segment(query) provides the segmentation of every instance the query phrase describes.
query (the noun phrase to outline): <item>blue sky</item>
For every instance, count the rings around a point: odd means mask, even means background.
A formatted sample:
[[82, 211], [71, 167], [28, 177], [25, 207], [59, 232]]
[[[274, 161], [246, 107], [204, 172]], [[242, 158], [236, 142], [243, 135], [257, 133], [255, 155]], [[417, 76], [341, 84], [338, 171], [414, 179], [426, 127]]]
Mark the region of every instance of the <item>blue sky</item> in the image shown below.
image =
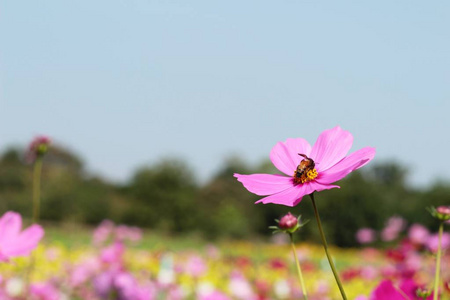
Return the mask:
[[425, 185], [438, 178], [449, 180], [450, 116], [450, 3], [446, 1], [222, 1], [76, 0], [19, 1], [8, 0], [0, 2], [0, 150], [12, 144], [26, 144], [35, 134], [46, 134], [83, 157], [89, 170], [114, 180], [126, 180], [139, 165], [154, 163], [165, 157], [178, 157], [189, 162], [203, 181], [218, 170], [226, 157], [236, 154], [253, 164], [267, 157], [274, 144], [289, 137], [303, 137], [313, 143], [320, 132], [339, 124], [354, 135], [354, 150], [366, 146], [377, 147], [376, 162], [399, 161], [411, 170], [411, 183]]

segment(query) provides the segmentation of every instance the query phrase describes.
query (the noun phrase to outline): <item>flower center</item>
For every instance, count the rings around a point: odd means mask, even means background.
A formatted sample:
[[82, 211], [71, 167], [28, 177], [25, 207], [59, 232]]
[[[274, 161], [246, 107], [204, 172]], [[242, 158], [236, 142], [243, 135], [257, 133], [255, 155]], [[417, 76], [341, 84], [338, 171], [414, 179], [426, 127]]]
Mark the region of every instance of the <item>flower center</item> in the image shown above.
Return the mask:
[[313, 180], [318, 176], [318, 172], [315, 168], [315, 163], [314, 161], [303, 154], [298, 154], [303, 157], [305, 157], [304, 158], [297, 167], [296, 171], [294, 173], [293, 179], [295, 184], [302, 184]]
[[303, 174], [299, 175], [297, 171], [295, 172], [294, 177], [294, 181], [296, 184], [305, 183], [314, 180], [318, 175], [318, 173], [316, 169], [315, 168], [304, 172]]

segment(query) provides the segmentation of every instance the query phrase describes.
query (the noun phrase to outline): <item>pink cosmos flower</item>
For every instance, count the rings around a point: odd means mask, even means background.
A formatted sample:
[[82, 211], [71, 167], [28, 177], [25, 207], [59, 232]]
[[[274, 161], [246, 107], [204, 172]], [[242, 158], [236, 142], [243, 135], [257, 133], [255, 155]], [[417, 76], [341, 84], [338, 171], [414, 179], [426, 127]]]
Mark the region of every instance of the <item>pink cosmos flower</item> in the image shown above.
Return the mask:
[[[434, 235], [429, 236], [428, 240], [426, 241], [426, 245], [429, 250], [434, 253], [437, 253], [439, 242], [439, 236], [438, 234], [434, 234]], [[449, 248], [450, 246], [450, 234], [448, 233], [443, 233], [441, 241], [441, 247], [443, 250]]]
[[115, 232], [116, 236], [116, 240], [121, 241], [128, 240], [132, 242], [136, 242], [141, 240], [142, 238], [142, 231], [140, 228], [136, 227], [132, 227], [124, 225], [119, 225], [118, 227], [117, 225]]
[[430, 233], [427, 228], [422, 225], [418, 224], [414, 224], [409, 228], [408, 235], [409, 239], [415, 244], [419, 245], [423, 245], [428, 239], [430, 235]]
[[94, 230], [93, 237], [93, 241], [96, 246], [98, 246], [102, 244], [107, 240], [108, 240], [112, 233], [115, 227], [114, 223], [112, 221], [108, 220], [103, 220], [98, 227]]
[[44, 235], [44, 231], [40, 225], [33, 225], [21, 232], [22, 222], [21, 216], [17, 213], [13, 212], [6, 212], [0, 219], [0, 261], [7, 261], [9, 258], [17, 256], [26, 256], [33, 250]]
[[207, 266], [203, 259], [200, 256], [194, 255], [190, 257], [185, 266], [185, 271], [190, 275], [195, 278], [202, 276], [207, 270]]
[[375, 156], [375, 148], [366, 147], [356, 151], [347, 156], [353, 142], [353, 135], [337, 126], [321, 133], [313, 147], [303, 138], [288, 139], [284, 142], [277, 143], [273, 148], [269, 157], [276, 168], [288, 176], [270, 174], [234, 175], [244, 186], [247, 190], [260, 196], [267, 196], [256, 202], [280, 204], [288, 206], [295, 206], [300, 202], [303, 196], [320, 191], [340, 187], [332, 183], [340, 180], [353, 171], [367, 164]]
[[89, 257], [78, 265], [74, 267], [70, 274], [69, 280], [70, 286], [74, 288], [79, 286], [87, 281], [94, 276], [97, 271], [101, 269], [101, 263], [97, 257]]
[[213, 292], [203, 295], [198, 296], [199, 300], [230, 300], [230, 298], [224, 294], [220, 292], [216, 291], [213, 291]]
[[31, 294], [33, 297], [33, 299], [46, 300], [59, 300], [62, 298], [60, 293], [56, 287], [51, 284], [52, 283], [46, 282], [48, 283], [35, 283], [30, 286]]
[[383, 241], [392, 241], [398, 238], [400, 232], [404, 229], [406, 225], [406, 221], [402, 218], [397, 216], [392, 216], [394, 217], [389, 218], [384, 229], [383, 229], [381, 233], [381, 237]]
[[[421, 287], [412, 280], [410, 279], [404, 279], [400, 284], [398, 288], [389, 280], [385, 279], [379, 283], [379, 284], [372, 293], [369, 299], [372, 300], [397, 300], [414, 299], [418, 299], [416, 296], [416, 290]], [[431, 295], [425, 299], [432, 299]]]
[[253, 290], [251, 285], [247, 280], [244, 275], [243, 276], [240, 272], [236, 271], [231, 274], [231, 278], [228, 286], [230, 291], [232, 295], [235, 299], [239, 299], [252, 300], [257, 299], [257, 297]]
[[122, 264], [124, 252], [125, 252], [125, 246], [120, 242], [115, 242], [115, 243], [103, 249], [100, 255], [100, 260], [105, 263], [118, 266]]
[[370, 228], [362, 228], [357, 231], [356, 236], [357, 241], [361, 244], [366, 244], [374, 242], [376, 238], [376, 234], [374, 230]]

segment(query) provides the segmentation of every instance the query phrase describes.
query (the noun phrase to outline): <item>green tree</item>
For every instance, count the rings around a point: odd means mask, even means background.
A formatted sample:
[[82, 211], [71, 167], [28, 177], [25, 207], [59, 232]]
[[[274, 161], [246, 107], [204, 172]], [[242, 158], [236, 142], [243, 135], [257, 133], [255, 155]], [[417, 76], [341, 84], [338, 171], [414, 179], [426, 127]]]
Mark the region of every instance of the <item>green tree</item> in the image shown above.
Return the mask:
[[162, 229], [178, 232], [185, 232], [194, 229], [199, 209], [195, 199], [198, 188], [193, 173], [183, 161], [175, 160], [165, 160], [151, 167], [142, 168], [136, 172], [129, 185], [125, 188], [126, 194], [130, 196], [131, 205], [124, 218], [128, 222], [136, 225], [152, 227], [158, 227]]

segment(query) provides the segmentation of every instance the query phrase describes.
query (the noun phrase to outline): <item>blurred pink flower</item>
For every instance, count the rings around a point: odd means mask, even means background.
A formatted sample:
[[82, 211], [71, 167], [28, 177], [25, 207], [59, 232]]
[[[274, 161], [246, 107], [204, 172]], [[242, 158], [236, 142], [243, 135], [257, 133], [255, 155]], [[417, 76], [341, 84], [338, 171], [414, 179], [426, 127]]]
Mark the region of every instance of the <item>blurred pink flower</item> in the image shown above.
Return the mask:
[[173, 286], [171, 286], [167, 294], [166, 299], [169, 300], [181, 300], [186, 298], [185, 292], [184, 291], [181, 286], [175, 285]]
[[[417, 297], [417, 290], [420, 289], [422, 290], [425, 287], [416, 283], [413, 279], [409, 278], [407, 279], [403, 279], [401, 283], [400, 284], [400, 288], [404, 293], [406, 295], [411, 299], [419, 299], [423, 297]], [[426, 298], [427, 299], [432, 299], [433, 297], [433, 293]]]
[[138, 284], [134, 277], [129, 273], [125, 272], [119, 272], [114, 276], [113, 281], [114, 286], [117, 291], [119, 295], [119, 299], [128, 300], [136, 300], [137, 298], [137, 294], [140, 294], [141, 292]]
[[31, 285], [30, 289], [33, 299], [46, 300], [58, 300], [62, 299], [60, 291], [50, 283], [46, 282], [48, 283], [35, 283]]
[[[372, 293], [369, 299], [372, 300], [405, 300], [405, 296], [407, 297], [406, 299], [417, 299], [416, 294], [416, 290], [421, 287], [412, 280], [410, 279], [405, 279], [401, 282], [399, 287], [397, 287], [389, 280], [382, 280]], [[431, 296], [426, 299], [432, 299], [432, 296]]]
[[419, 224], [413, 224], [410, 228], [409, 227], [408, 236], [411, 242], [418, 245], [423, 245], [428, 239], [430, 234], [427, 228]]
[[121, 241], [123, 241], [128, 240], [132, 242], [136, 242], [142, 239], [142, 231], [140, 228], [136, 227], [132, 227], [124, 225], [120, 225], [116, 227], [115, 232], [116, 240]]
[[73, 270], [71, 271], [70, 276], [69, 282], [72, 287], [76, 287], [84, 283], [93, 277], [96, 272], [101, 269], [101, 265], [97, 257], [92, 257], [87, 259], [79, 265], [75, 266]]
[[[426, 242], [426, 245], [429, 250], [434, 253], [436, 253], [438, 249], [439, 237], [438, 233], [433, 235], [431, 235]], [[450, 234], [448, 233], [443, 233], [441, 242], [442, 244], [442, 250], [444, 250], [450, 247]]]
[[96, 292], [99, 296], [105, 298], [112, 292], [114, 287], [113, 285], [113, 281], [115, 273], [111, 271], [107, 271], [102, 273], [95, 277], [93, 281], [93, 285]]
[[387, 222], [385, 227], [381, 233], [381, 239], [384, 241], [392, 241], [396, 239], [399, 235], [401, 231], [405, 228], [406, 224], [406, 222], [403, 218], [396, 216], [392, 216], [394, 217], [389, 218]]
[[103, 249], [100, 255], [100, 260], [104, 263], [109, 264], [118, 268], [123, 264], [123, 255], [125, 251], [125, 248], [123, 244], [119, 242], [117, 242]]
[[316, 283], [316, 293], [323, 296], [322, 297], [329, 293], [330, 289], [330, 285], [328, 281], [324, 280], [318, 280]]
[[357, 241], [361, 244], [365, 244], [374, 242], [376, 237], [376, 234], [374, 230], [369, 228], [362, 228], [357, 231], [356, 236]]
[[140, 299], [144, 300], [148, 300], [153, 298], [153, 290], [148, 286], [140, 286], [136, 280], [133, 275], [127, 272], [121, 271], [108, 270], [100, 274], [95, 278], [93, 282], [96, 293], [103, 299], [109, 299], [113, 293], [116, 297], [113, 299], [128, 300], [136, 300]]
[[395, 276], [398, 272], [398, 271], [394, 265], [393, 264], [389, 264], [384, 266], [379, 270], [382, 276], [382, 277], [386, 277], [390, 278]]
[[98, 246], [102, 244], [109, 239], [113, 231], [115, 226], [113, 222], [109, 220], [105, 220], [100, 223], [100, 224], [94, 231], [93, 236], [93, 240], [94, 244]]
[[135, 287], [134, 292], [134, 299], [132, 300], [151, 300], [156, 299], [156, 296], [157, 290], [154, 284], [150, 282], [145, 283]]
[[200, 295], [199, 297], [199, 300], [230, 300], [230, 298], [224, 294], [217, 291], [213, 291], [213, 292], [204, 295]]
[[104, 243], [110, 239], [110, 238], [114, 241], [119, 242], [123, 242], [127, 241], [136, 242], [142, 239], [142, 231], [140, 228], [123, 225], [116, 226], [112, 221], [108, 220], [104, 220], [95, 230], [93, 235], [93, 239], [94, 245], [100, 245]]
[[423, 264], [422, 259], [422, 257], [417, 253], [412, 251], [406, 256], [405, 260], [404, 265], [405, 263], [405, 268], [409, 271], [415, 272], [419, 271]]
[[208, 244], [206, 248], [206, 253], [209, 258], [213, 259], [217, 259], [219, 258], [221, 254], [219, 248], [216, 248], [218, 247], [212, 244]]
[[388, 299], [393, 300], [405, 300], [405, 298], [400, 291], [397, 290], [397, 289], [390, 280], [383, 280], [376, 288], [372, 293], [370, 299], [371, 300], [384, 300]]
[[231, 276], [231, 277], [228, 288], [231, 293], [235, 299], [246, 300], [256, 299], [257, 297], [252, 288], [252, 287], [245, 277], [239, 272], [234, 272]]
[[199, 256], [195, 255], [192, 255], [187, 262], [185, 267], [185, 271], [191, 276], [195, 277], [199, 277], [203, 275], [207, 270], [207, 266], [203, 259]]
[[284, 142], [280, 142], [274, 146], [270, 154], [271, 161], [280, 171], [287, 175], [259, 174], [246, 175], [234, 174], [247, 190], [260, 196], [267, 196], [256, 202], [279, 204], [289, 206], [295, 206], [300, 202], [303, 196], [320, 191], [340, 187], [332, 183], [340, 180], [353, 171], [367, 164], [375, 156], [375, 148], [365, 147], [346, 156], [353, 144], [353, 135], [337, 126], [321, 133], [313, 147], [305, 140], [301, 138], [289, 139]]
[[362, 267], [360, 274], [363, 279], [370, 280], [375, 280], [375, 278], [379, 275], [379, 271], [373, 266], [369, 266], [371, 265]]
[[20, 232], [22, 225], [22, 220], [20, 214], [13, 212], [6, 212], [0, 219], [0, 261], [7, 261], [9, 258], [17, 256], [26, 256], [37, 246], [44, 234], [44, 231], [40, 225], [35, 224]]

